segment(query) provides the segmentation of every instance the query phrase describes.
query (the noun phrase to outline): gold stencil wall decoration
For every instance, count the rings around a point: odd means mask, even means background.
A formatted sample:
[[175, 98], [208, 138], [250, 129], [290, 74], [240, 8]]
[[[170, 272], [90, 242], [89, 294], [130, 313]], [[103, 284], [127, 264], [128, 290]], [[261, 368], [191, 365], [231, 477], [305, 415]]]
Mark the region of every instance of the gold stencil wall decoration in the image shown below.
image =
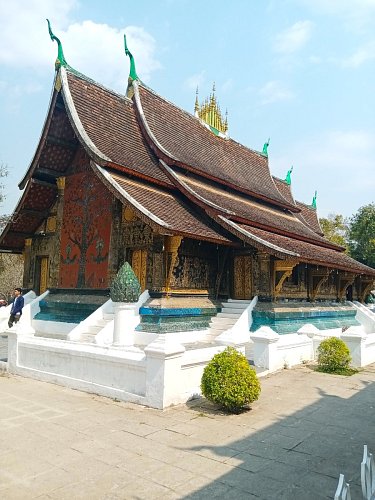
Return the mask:
[[56, 230], [57, 220], [56, 216], [51, 216], [47, 218], [46, 227], [46, 232], [55, 232]]
[[234, 257], [234, 299], [250, 299], [252, 296], [252, 257], [249, 255], [239, 255]]
[[147, 249], [138, 249], [133, 251], [132, 258], [132, 268], [140, 283], [142, 292], [146, 289], [147, 265]]

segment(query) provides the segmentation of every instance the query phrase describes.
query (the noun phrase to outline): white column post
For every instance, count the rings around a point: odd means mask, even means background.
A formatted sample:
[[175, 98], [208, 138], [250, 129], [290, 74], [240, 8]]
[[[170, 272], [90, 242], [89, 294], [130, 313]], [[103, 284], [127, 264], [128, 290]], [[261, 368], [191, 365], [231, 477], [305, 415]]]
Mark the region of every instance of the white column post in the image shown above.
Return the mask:
[[161, 409], [173, 404], [181, 403], [183, 401], [182, 394], [184, 387], [181, 369], [182, 357], [185, 351], [184, 346], [173, 340], [168, 339], [167, 334], [159, 334], [157, 338], [144, 349], [146, 356], [146, 399], [148, 405]]
[[349, 349], [352, 359], [351, 366], [358, 368], [366, 365], [365, 345], [366, 337], [367, 337], [365, 333], [357, 332], [359, 333], [349, 332], [350, 333], [344, 332], [341, 336], [341, 338], [345, 343]]
[[277, 350], [277, 343], [280, 337], [278, 334], [269, 327], [260, 327], [256, 332], [250, 334], [250, 338], [254, 343], [254, 365], [260, 367], [270, 370], [278, 369]]
[[114, 321], [113, 344], [115, 346], [134, 346], [134, 329], [137, 323], [137, 316], [138, 310], [137, 303], [113, 302], [114, 310]]
[[17, 373], [18, 353], [18, 337], [16, 329], [7, 329], [8, 341], [8, 373]]

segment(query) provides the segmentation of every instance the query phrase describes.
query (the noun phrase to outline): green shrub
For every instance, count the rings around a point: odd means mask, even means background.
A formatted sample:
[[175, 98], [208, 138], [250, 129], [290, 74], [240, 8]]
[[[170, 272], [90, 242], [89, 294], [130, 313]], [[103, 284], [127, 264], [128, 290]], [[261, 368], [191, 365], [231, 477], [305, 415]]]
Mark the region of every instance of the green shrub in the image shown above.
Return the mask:
[[341, 339], [335, 337], [331, 337], [323, 341], [322, 341], [318, 348], [318, 362], [319, 368], [323, 371], [330, 373], [338, 372], [348, 370], [351, 360], [350, 352], [347, 346]]
[[226, 350], [214, 356], [207, 366], [205, 367], [201, 382], [201, 386], [202, 394], [209, 400], [224, 407], [225, 409], [235, 413], [240, 411], [243, 407], [258, 399], [261, 390], [259, 381], [254, 369], [250, 367], [246, 357], [233, 348], [229, 346]]

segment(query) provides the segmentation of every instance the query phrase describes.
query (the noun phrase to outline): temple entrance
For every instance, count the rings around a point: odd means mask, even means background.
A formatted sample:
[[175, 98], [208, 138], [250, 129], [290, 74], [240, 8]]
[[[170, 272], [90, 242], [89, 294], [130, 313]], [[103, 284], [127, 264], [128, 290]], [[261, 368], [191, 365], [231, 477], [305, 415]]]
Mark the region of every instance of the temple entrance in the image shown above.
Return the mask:
[[147, 249], [135, 249], [132, 253], [132, 268], [140, 283], [142, 292], [146, 289], [147, 254]]
[[233, 299], [243, 300], [252, 299], [252, 257], [249, 255], [238, 255], [234, 257], [233, 274]]
[[346, 300], [351, 301], [353, 300], [353, 286], [351, 285], [349, 285], [346, 290]]
[[48, 286], [48, 257], [44, 256], [39, 256], [36, 258], [35, 279], [35, 292], [39, 295], [43, 293], [47, 290]]

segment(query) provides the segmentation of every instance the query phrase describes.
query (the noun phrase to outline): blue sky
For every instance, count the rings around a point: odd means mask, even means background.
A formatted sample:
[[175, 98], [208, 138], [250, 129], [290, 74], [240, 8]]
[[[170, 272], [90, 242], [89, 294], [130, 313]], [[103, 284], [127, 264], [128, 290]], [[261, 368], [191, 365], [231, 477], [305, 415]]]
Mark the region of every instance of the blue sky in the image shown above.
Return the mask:
[[282, 178], [293, 164], [292, 190], [296, 199], [310, 204], [316, 188], [318, 192], [318, 212], [321, 217], [333, 212], [350, 216], [362, 206], [375, 201], [375, 34], [373, 28], [375, 20], [375, 0], [234, 0], [224, 3], [208, 0], [110, 0], [106, 1], [88, 0], [0, 0], [0, 111], [1, 115], [0, 162], [7, 164], [11, 172], [5, 183], [6, 199], [1, 208], [4, 213], [12, 212], [21, 194], [17, 186], [29, 166], [39, 139], [51, 94], [57, 48], [49, 39], [45, 17], [50, 18], [54, 33], [62, 40], [66, 59], [71, 66], [109, 87], [124, 93], [130, 64], [123, 51], [123, 32], [127, 33], [129, 47], [135, 57], [138, 75], [155, 91], [184, 109], [193, 112], [196, 86], [201, 100], [208, 96], [215, 81], [217, 98], [223, 111], [228, 108], [229, 135], [234, 139], [253, 149], [261, 150], [264, 142], [270, 137], [269, 157], [271, 173]]

